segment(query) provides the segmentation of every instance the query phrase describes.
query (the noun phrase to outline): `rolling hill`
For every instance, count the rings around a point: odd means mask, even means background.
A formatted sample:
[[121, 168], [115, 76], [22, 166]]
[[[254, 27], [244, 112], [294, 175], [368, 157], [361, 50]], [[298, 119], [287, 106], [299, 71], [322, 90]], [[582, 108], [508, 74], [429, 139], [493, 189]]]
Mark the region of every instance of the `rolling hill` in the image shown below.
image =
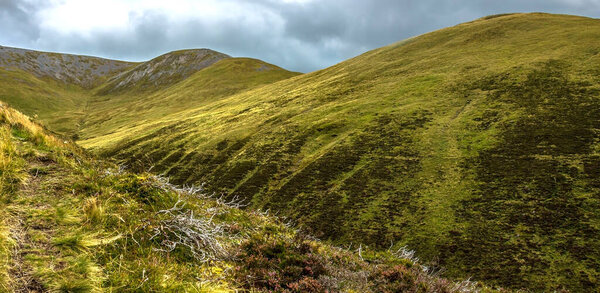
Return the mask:
[[83, 113], [90, 89], [101, 84], [113, 75], [134, 65], [134, 63], [84, 56], [42, 52], [0, 46], [0, 100], [6, 102], [22, 111], [28, 115], [35, 116], [55, 131], [63, 133], [74, 133], [77, 129], [77, 122], [83, 117]]
[[278, 219], [260, 212], [245, 212], [238, 208], [239, 203], [209, 196], [200, 189], [182, 189], [169, 184], [167, 180], [147, 173], [136, 174], [123, 171], [113, 164], [99, 160], [87, 154], [72, 142], [50, 134], [28, 117], [0, 102], [0, 292], [241, 292], [354, 292], [377, 292], [405, 290], [416, 292], [496, 292], [481, 285], [468, 281], [455, 283], [436, 276], [435, 272], [419, 264], [411, 251], [401, 250], [382, 253], [361, 249], [358, 253], [323, 244], [285, 225]]
[[[104, 94], [94, 94], [88, 100], [86, 118], [82, 124], [79, 134], [81, 141], [91, 142], [96, 138], [104, 141], [104, 135], [111, 133], [115, 135], [129, 134], [138, 125], [146, 126], [156, 123], [161, 123], [162, 118], [172, 115], [176, 116], [184, 111], [215, 102], [237, 93], [298, 75], [298, 73], [288, 71], [276, 66], [259, 60], [247, 58], [224, 58], [207, 67], [200, 70], [189, 76], [184, 80], [167, 85], [167, 81], [161, 86], [146, 94], [141, 94], [135, 90], [130, 89], [131, 92]], [[104, 92], [105, 87], [101, 87], [98, 92]]]
[[162, 55], [151, 60], [138, 65], [130, 70], [122, 72], [110, 80], [97, 91], [101, 94], [104, 94], [136, 90], [141, 91], [151, 91], [174, 84], [185, 79], [194, 73], [211, 65], [222, 59], [231, 58], [231, 56], [207, 49], [197, 49], [195, 50], [185, 50], [172, 52]]
[[[299, 75], [255, 59], [225, 57], [210, 51], [203, 51], [215, 62], [192, 73], [170, 67], [181, 52], [123, 70], [92, 89], [63, 89], [65, 94], [84, 97], [85, 105], [74, 129], [79, 145], [140, 171], [147, 170], [167, 176], [178, 185], [206, 184], [207, 191], [221, 193], [227, 198], [242, 197], [250, 203], [250, 209], [268, 209], [294, 220], [303, 230], [337, 244], [362, 243], [378, 249], [410, 247], [422, 258], [445, 268], [450, 278], [472, 277], [496, 286], [537, 291], [568, 290], [587, 293], [600, 287], [600, 118], [600, 20], [583, 17], [534, 13], [491, 16], [419, 36], [369, 52], [320, 71]], [[32, 77], [32, 88], [54, 92], [58, 86], [37, 85]], [[13, 101], [11, 105], [25, 109], [38, 103], [19, 104]]]
[[[86, 137], [95, 133], [106, 134], [127, 126], [131, 127], [141, 117], [145, 117], [148, 123], [170, 114], [234, 93], [294, 76], [298, 74], [259, 60], [247, 58], [233, 58], [225, 54], [207, 49], [195, 49], [170, 52], [145, 62], [137, 63], [68, 54], [48, 53], [0, 46], [0, 99], [19, 109], [28, 115], [34, 116], [55, 132], [77, 138], [81, 134], [80, 129], [89, 125]], [[176, 98], [165, 90], [173, 86], [178, 93]], [[101, 128], [97, 132], [93, 128]]]
[[[161, 118], [150, 123], [136, 124], [100, 136], [89, 137], [83, 128], [81, 145], [120, 159], [127, 164], [165, 174], [178, 184], [208, 184], [213, 191], [246, 197], [254, 208], [271, 209], [291, 218], [317, 236], [338, 243], [362, 242], [381, 247], [409, 245], [424, 259], [437, 259], [452, 277], [469, 276], [505, 287], [550, 290], [565, 288], [580, 292], [598, 287], [600, 261], [598, 165], [599, 96], [600, 24], [598, 20], [564, 15], [518, 14], [490, 17], [444, 29], [378, 49], [326, 69], [240, 93]], [[175, 89], [164, 95], [176, 96], [186, 92]]]

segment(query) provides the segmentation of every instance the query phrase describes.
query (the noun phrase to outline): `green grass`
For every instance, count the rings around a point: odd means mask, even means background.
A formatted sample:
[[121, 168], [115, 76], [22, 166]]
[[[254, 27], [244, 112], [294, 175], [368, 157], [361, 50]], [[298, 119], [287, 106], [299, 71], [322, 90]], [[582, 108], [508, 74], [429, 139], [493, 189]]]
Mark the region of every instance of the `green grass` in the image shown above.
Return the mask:
[[230, 58], [221, 60], [210, 66], [199, 71], [182, 81], [143, 95], [144, 98], [140, 99], [140, 93], [135, 91], [117, 94], [96, 95], [90, 98], [87, 106], [89, 110], [79, 135], [81, 140], [105, 139], [100, 135], [111, 133], [117, 135], [127, 133], [137, 126], [144, 126], [148, 124], [158, 123], [168, 115], [215, 102], [236, 93], [298, 75], [298, 73], [290, 72], [273, 65], [255, 59], [243, 58]]
[[66, 85], [59, 81], [38, 78], [31, 74], [17, 70], [7, 70], [0, 68], [0, 100], [6, 102], [33, 117], [36, 117], [46, 125], [57, 132], [68, 134], [75, 132], [77, 129], [77, 123], [83, 116], [83, 112], [87, 95], [83, 89], [76, 85]]
[[[557, 120], [565, 111], [592, 117], [598, 102], [596, 93], [600, 25], [597, 20], [571, 16], [539, 14], [514, 14], [479, 20], [438, 31], [369, 52], [329, 68], [221, 98], [145, 122], [134, 122], [121, 112], [126, 108], [114, 107], [98, 117], [118, 112], [112, 120], [83, 127], [81, 145], [118, 158], [130, 166], [165, 174], [178, 184], [207, 183], [213, 191], [240, 195], [251, 201], [253, 208], [272, 209], [292, 218], [319, 237], [339, 243], [362, 242], [381, 247], [409, 245], [424, 259], [438, 259], [451, 276], [482, 279], [501, 286], [547, 290], [566, 288], [578, 291], [597, 287], [599, 251], [577, 254], [572, 246], [557, 242], [560, 237], [577, 240], [586, 247], [597, 247], [597, 225], [593, 224], [599, 215], [594, 198], [597, 194], [591, 174], [598, 147], [587, 138], [599, 126], [581, 119]], [[488, 178], [491, 167], [480, 162], [500, 163], [491, 159], [506, 155], [490, 151], [508, 149], [525, 143], [568, 149], [568, 155], [551, 154], [549, 165], [564, 165], [564, 169], [545, 167], [535, 177], [511, 176], [510, 169]], [[558, 210], [568, 206], [578, 211], [570, 216], [574, 224], [562, 226], [541, 226], [526, 219], [515, 219], [513, 214], [537, 212], [537, 206], [529, 203], [549, 201], [544, 220], [564, 218]], [[149, 97], [170, 100], [185, 99], [204, 87], [171, 87]], [[494, 93], [505, 90], [511, 96], [525, 90], [534, 104], [548, 109], [536, 110], [509, 97], [500, 99]], [[507, 161], [503, 164], [529, 169], [538, 155], [532, 148], [522, 148], [522, 161]], [[578, 104], [559, 102], [558, 97], [571, 101], [574, 97], [544, 96], [544, 91], [568, 89], [568, 93], [584, 96]], [[531, 182], [567, 176], [569, 185], [549, 184], [534, 188]], [[478, 218], [498, 206], [507, 206], [487, 222]], [[518, 84], [541, 74], [530, 87], [513, 89]], [[574, 202], [551, 202], [556, 193], [566, 198], [579, 198]], [[549, 132], [527, 134], [526, 129], [543, 127]], [[523, 237], [517, 249], [510, 241], [517, 234]], [[531, 115], [545, 118], [536, 124], [528, 120]], [[547, 87], [555, 80], [564, 80], [555, 88]], [[549, 255], [541, 259], [536, 256], [543, 250]], [[504, 204], [508, 194], [515, 204]], [[523, 133], [514, 138], [509, 132]], [[558, 133], [549, 129], [565, 129]], [[523, 125], [518, 131], [513, 125]]]
[[[80, 146], [118, 160], [135, 170], [149, 170], [169, 176], [174, 184], [206, 184], [209, 191], [246, 198], [253, 209], [270, 209], [290, 218], [317, 237], [339, 244], [362, 243], [381, 249], [409, 245], [424, 260], [437, 260], [451, 278], [473, 277], [493, 285], [537, 291], [561, 290], [588, 291], [598, 287], [600, 261], [598, 183], [598, 123], [599, 105], [600, 21], [588, 18], [534, 13], [498, 15], [447, 28], [374, 50], [321, 71], [297, 75], [253, 59], [224, 59], [185, 78], [145, 92], [134, 84], [131, 91], [104, 92], [106, 84], [86, 93], [87, 106], [77, 132]], [[100, 220], [83, 220], [91, 225], [108, 225], [109, 215]], [[152, 192], [145, 201], [152, 204]], [[105, 212], [111, 209], [101, 200]]]
[[[3, 292], [20, 292], [24, 290], [42, 292], [187, 292], [264, 292], [271, 289], [280, 292], [320, 292], [333, 289], [351, 292], [380, 292], [385, 288], [404, 288], [408, 290], [459, 292], [459, 285], [471, 290], [493, 291], [481, 285], [468, 282], [456, 283], [425, 272], [421, 265], [400, 255], [376, 252], [365, 248], [360, 253], [329, 246], [282, 224], [277, 218], [228, 206], [219, 200], [200, 193], [192, 193], [174, 189], [165, 181], [148, 173], [136, 174], [120, 171], [114, 164], [98, 160], [87, 154], [74, 144], [49, 134], [22, 114], [0, 104], [1, 143], [5, 152], [10, 144], [10, 154], [20, 161], [19, 170], [29, 170], [21, 181], [2, 181], [3, 186], [10, 185], [11, 194], [3, 193], [1, 214], [3, 221], [0, 227], [0, 285]], [[169, 246], [195, 231], [201, 231], [204, 236], [184, 245]], [[216, 241], [219, 251], [211, 250], [210, 241]], [[0, 172], [16, 169], [2, 164]], [[185, 224], [193, 219], [202, 226]]]

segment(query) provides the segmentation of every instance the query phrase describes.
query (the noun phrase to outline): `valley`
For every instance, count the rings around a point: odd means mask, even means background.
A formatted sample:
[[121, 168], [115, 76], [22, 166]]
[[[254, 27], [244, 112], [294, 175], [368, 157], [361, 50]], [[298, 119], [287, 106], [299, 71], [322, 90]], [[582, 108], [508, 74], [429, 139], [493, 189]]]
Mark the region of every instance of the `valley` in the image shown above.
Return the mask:
[[[245, 209], [235, 212], [245, 216], [261, 209], [290, 220], [300, 230], [323, 241], [327, 247], [355, 244], [379, 252], [409, 247], [425, 263], [446, 269], [443, 276], [453, 281], [471, 278], [493, 288], [525, 289], [537, 292], [559, 290], [590, 292], [600, 287], [600, 143], [600, 21], [592, 18], [538, 13], [490, 16], [419, 36], [368, 52], [328, 68], [301, 75], [257, 59], [232, 57], [209, 49], [185, 50], [168, 53], [146, 62], [137, 63], [0, 47], [0, 100], [43, 124], [47, 131], [86, 150], [81, 152], [125, 167], [129, 173], [163, 176], [176, 186], [199, 186], [225, 200], [242, 199]], [[116, 183], [103, 181], [100, 193], [107, 201]], [[189, 262], [164, 265], [175, 270]], [[109, 281], [115, 286], [129, 280]], [[110, 209], [126, 209], [115, 203]], [[12, 209], [23, 210], [22, 206], [11, 204]], [[151, 209], [165, 209], [162, 203]], [[112, 234], [125, 235], [125, 229]]]

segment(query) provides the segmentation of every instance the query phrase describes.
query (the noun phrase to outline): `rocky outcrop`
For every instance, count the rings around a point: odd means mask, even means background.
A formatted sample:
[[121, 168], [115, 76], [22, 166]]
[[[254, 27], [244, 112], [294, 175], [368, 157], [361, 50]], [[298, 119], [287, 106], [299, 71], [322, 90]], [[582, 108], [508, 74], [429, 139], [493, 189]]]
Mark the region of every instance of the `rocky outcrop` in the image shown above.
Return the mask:
[[100, 58], [87, 56], [53, 53], [42, 52], [23, 49], [0, 46], [0, 68], [11, 70], [22, 70], [43, 78], [47, 77], [67, 83], [71, 83], [86, 87], [92, 87], [97, 85], [102, 81], [136, 64], [134, 63]]
[[109, 80], [108, 84], [100, 89], [99, 94], [104, 94], [121, 92], [133, 90], [146, 90], [169, 86], [185, 79], [194, 73], [211, 65], [223, 59], [230, 58], [230, 56], [222, 53], [207, 49], [192, 49], [172, 52], [162, 55], [151, 60], [140, 64], [128, 71], [121, 73]]

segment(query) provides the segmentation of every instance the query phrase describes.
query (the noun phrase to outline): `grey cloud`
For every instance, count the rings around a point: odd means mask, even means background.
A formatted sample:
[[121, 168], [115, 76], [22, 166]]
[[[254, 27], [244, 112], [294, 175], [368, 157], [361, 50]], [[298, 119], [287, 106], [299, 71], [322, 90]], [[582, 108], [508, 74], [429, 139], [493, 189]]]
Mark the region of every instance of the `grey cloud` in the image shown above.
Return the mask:
[[7, 44], [17, 44], [28, 43], [38, 38], [39, 36], [39, 31], [31, 12], [36, 10], [36, 3], [20, 1], [0, 0], [0, 31], [2, 35], [1, 40]]
[[503, 0], [377, 0], [373, 1], [355, 0], [320, 0], [304, 3], [287, 3], [276, 0], [222, 0], [240, 8], [246, 14], [238, 17], [227, 15], [214, 19], [192, 18], [174, 19], [162, 11], [149, 10], [132, 13], [129, 19], [130, 25], [127, 29], [114, 31], [96, 30], [81, 34], [65, 34], [38, 26], [39, 22], [35, 17], [37, 11], [45, 8], [40, 5], [33, 5], [31, 1], [0, 0], [0, 44], [46, 50], [97, 55], [104, 57], [139, 61], [148, 59], [169, 51], [187, 48], [210, 48], [230, 55], [258, 58], [294, 70], [306, 72], [326, 67], [369, 50], [437, 29], [496, 13], [538, 11], [556, 13], [573, 14], [600, 17], [600, 0]]

